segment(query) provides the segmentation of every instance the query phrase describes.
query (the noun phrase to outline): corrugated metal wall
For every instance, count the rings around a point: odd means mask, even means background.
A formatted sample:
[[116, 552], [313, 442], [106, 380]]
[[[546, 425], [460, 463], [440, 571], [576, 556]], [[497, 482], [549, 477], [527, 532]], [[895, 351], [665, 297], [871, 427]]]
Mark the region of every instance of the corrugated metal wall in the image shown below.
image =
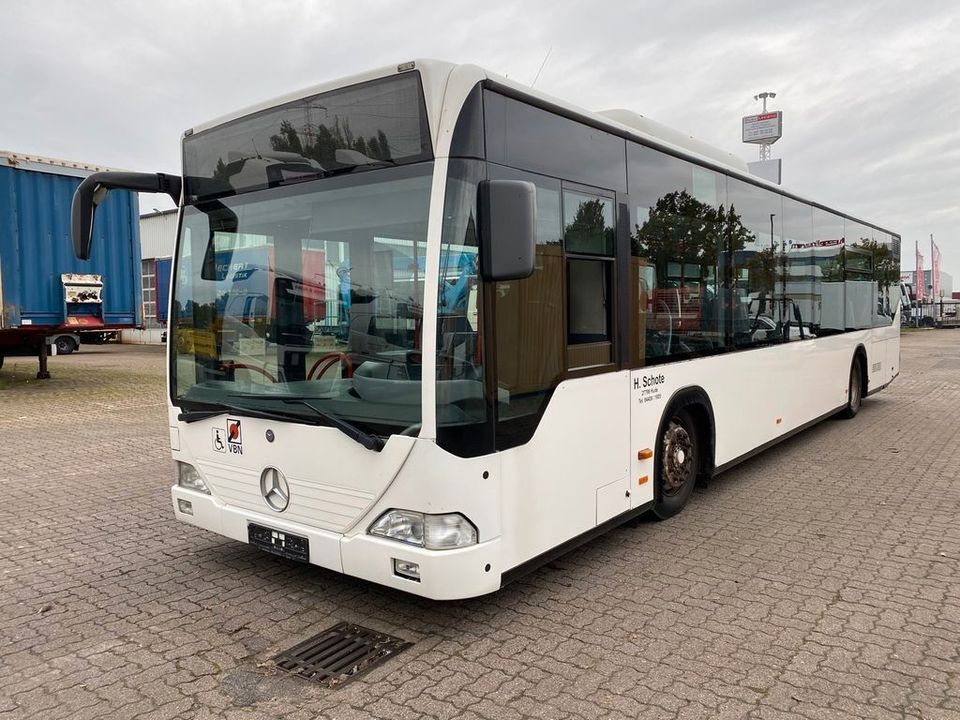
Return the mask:
[[143, 215], [140, 220], [141, 255], [143, 259], [170, 257], [174, 254], [177, 226], [177, 211], [172, 211], [159, 214]]
[[33, 325], [60, 325], [64, 319], [64, 300], [61, 273], [90, 273], [103, 275], [104, 321], [109, 325], [140, 325], [141, 303], [141, 281], [138, 202], [136, 194], [113, 191], [96, 212], [92, 260], [82, 262], [74, 257], [70, 231], [70, 211], [73, 194], [81, 178], [17, 169], [0, 165], [0, 269], [2, 280], [4, 328], [16, 327], [25, 321]]

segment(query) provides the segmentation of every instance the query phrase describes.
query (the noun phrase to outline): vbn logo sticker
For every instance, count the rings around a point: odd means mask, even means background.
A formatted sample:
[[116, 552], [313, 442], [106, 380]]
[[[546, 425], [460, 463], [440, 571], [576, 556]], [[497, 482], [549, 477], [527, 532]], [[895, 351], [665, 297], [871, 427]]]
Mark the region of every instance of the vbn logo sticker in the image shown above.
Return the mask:
[[242, 443], [241, 420], [228, 418], [227, 421], [226, 431], [221, 427], [214, 427], [212, 430], [212, 440], [213, 448], [216, 452], [225, 453], [242, 454]]

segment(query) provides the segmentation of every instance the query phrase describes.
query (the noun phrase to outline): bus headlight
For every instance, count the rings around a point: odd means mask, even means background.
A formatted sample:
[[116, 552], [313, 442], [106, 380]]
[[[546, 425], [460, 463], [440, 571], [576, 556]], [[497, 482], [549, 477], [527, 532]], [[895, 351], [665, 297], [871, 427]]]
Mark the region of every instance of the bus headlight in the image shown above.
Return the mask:
[[457, 513], [438, 515], [425, 515], [426, 521], [424, 527], [424, 544], [427, 549], [438, 550], [452, 549], [477, 544], [478, 536], [476, 528], [462, 515]]
[[195, 467], [189, 464], [177, 461], [177, 476], [178, 486], [209, 495], [210, 492]]
[[477, 544], [478, 539], [477, 529], [469, 520], [459, 513], [439, 514], [428, 514], [412, 511], [395, 509], [387, 511], [370, 526], [368, 533], [432, 550], [446, 550]]

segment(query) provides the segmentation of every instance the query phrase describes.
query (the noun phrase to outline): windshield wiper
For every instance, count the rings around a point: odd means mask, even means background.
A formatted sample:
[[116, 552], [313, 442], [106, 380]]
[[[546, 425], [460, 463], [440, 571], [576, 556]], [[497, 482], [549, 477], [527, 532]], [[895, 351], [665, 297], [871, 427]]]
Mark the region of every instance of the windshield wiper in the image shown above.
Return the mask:
[[178, 420], [183, 422], [190, 423], [203, 420], [230, 412], [226, 407], [218, 409], [207, 409], [185, 410], [181, 411], [178, 415]]
[[346, 174], [354, 171], [360, 168], [368, 169], [373, 168], [396, 166], [396, 161], [390, 160], [371, 160], [370, 162], [350, 163], [341, 165], [337, 167], [325, 170], [324, 177]]
[[178, 420], [188, 423], [192, 423], [225, 414], [233, 414], [251, 417], [284, 421], [291, 420], [288, 415], [234, 405], [219, 404], [215, 406], [182, 411], [178, 415]]
[[322, 410], [308, 401], [301, 399], [283, 399], [283, 403], [299, 404], [307, 407], [334, 427], [366, 448], [378, 452], [386, 445], [382, 439], [374, 435], [367, 433], [354, 425]]
[[[178, 419], [189, 423], [228, 413], [283, 421], [288, 422], [292, 420], [313, 425], [325, 424], [337, 429], [366, 448], [379, 452], [386, 444], [381, 438], [365, 432], [356, 426], [324, 411], [306, 400], [295, 398], [287, 398], [263, 396], [255, 399], [280, 400], [287, 404], [299, 404], [311, 410], [318, 417], [310, 418], [300, 414], [281, 413], [243, 407], [235, 405], [220, 404], [215, 407], [205, 408], [182, 412], [178, 415]], [[249, 397], [245, 395], [232, 395], [229, 397]]]

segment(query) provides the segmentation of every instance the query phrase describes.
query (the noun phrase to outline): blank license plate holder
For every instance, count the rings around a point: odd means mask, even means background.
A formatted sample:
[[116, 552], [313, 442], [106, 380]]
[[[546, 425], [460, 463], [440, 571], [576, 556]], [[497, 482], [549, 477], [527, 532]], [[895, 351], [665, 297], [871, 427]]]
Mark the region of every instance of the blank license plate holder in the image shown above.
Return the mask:
[[308, 538], [277, 530], [256, 524], [250, 523], [248, 527], [248, 538], [249, 544], [262, 550], [285, 558], [303, 562], [309, 562], [309, 542]]

